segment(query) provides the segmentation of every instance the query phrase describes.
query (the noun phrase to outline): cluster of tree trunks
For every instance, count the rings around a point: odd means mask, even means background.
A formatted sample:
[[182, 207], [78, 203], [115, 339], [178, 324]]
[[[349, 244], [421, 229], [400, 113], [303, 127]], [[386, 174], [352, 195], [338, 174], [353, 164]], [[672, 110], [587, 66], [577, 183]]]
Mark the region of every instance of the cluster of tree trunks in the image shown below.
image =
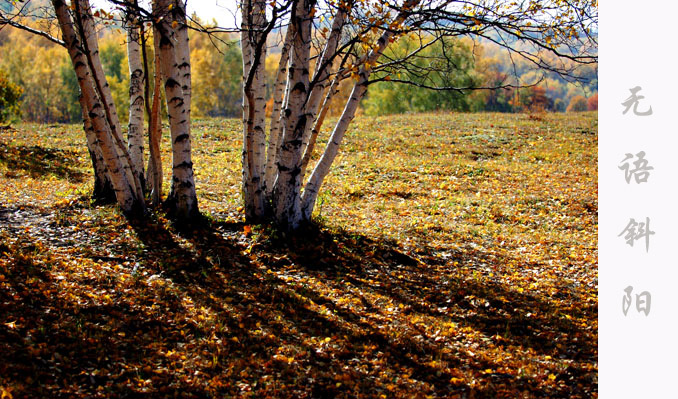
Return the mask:
[[[268, 136], [268, 146], [265, 147], [264, 121], [265, 101], [258, 71], [252, 73], [252, 68], [262, 68], [262, 52], [257, 49], [267, 38], [259, 36], [271, 24], [260, 11], [261, 3], [245, 1], [242, 6], [242, 43], [244, 66], [244, 104], [243, 122], [245, 133], [243, 155], [244, 197], [246, 217], [253, 221], [272, 221], [284, 229], [293, 230], [310, 221], [321, 186], [337, 154], [342, 140], [367, 89], [372, 67], [381, 55], [395, 33], [395, 30], [384, 30], [368, 52], [358, 62], [359, 68], [352, 92], [331, 134], [329, 142], [307, 180], [305, 175], [320, 130], [325, 120], [331, 99], [337, 93], [339, 81], [347, 77], [339, 45], [351, 8], [350, 3], [343, 3], [337, 7], [323, 50], [315, 62], [314, 73], [310, 75], [314, 0], [299, 0], [294, 3], [287, 32], [282, 47], [281, 56], [273, 92], [273, 104]], [[402, 23], [420, 0], [408, 0], [393, 19], [392, 26]]]
[[198, 214], [198, 210], [191, 158], [190, 119], [190, 68], [188, 34], [184, 3], [180, 1], [158, 0], [153, 2], [153, 16], [157, 22], [154, 26], [155, 68], [154, 90], [151, 107], [146, 107], [149, 112], [148, 134], [150, 155], [148, 166], [144, 171], [144, 114], [148, 89], [146, 82], [149, 69], [142, 40], [142, 26], [137, 1], [129, 0], [126, 16], [127, 41], [130, 78], [130, 98], [129, 123], [125, 139], [99, 55], [97, 36], [91, 6], [88, 0], [74, 0], [70, 6], [62, 0], [52, 1], [64, 42], [75, 70], [81, 94], [80, 98], [87, 144], [95, 173], [94, 198], [101, 201], [115, 200], [127, 216], [140, 216], [146, 211], [145, 194], [149, 191], [152, 204], [160, 204], [163, 172], [160, 157], [161, 120], [160, 115], [160, 87], [164, 82], [172, 143], [172, 185], [166, 201], [170, 212], [178, 221], [191, 222]]
[[[242, 104], [243, 112], [242, 191], [246, 220], [256, 223], [273, 223], [284, 229], [294, 230], [310, 221], [321, 188], [369, 84], [390, 78], [385, 72], [407, 67], [409, 60], [434, 42], [459, 35], [474, 35], [491, 39], [483, 29], [500, 29], [503, 33], [533, 44], [540, 51], [549, 51], [577, 62], [597, 62], [597, 57], [562, 54], [553, 43], [569, 43], [583, 19], [567, 19], [573, 9], [586, 20], [597, 21], [587, 0], [577, 0], [551, 8], [534, 5], [524, 9], [513, 3], [496, 9], [471, 2], [458, 9], [432, 3], [420, 4], [420, 0], [408, 0], [387, 10], [380, 6], [349, 0], [322, 5], [331, 16], [331, 23], [322, 28], [317, 25], [318, 0], [293, 0], [279, 3], [262, 0], [242, 0], [240, 36], [243, 65]], [[160, 204], [162, 197], [160, 90], [164, 88], [171, 140], [172, 158], [172, 182], [165, 202], [171, 215], [181, 222], [192, 223], [199, 215], [191, 156], [191, 64], [185, 0], [153, 0], [150, 14], [140, 7], [137, 0], [109, 0], [125, 10], [130, 80], [129, 101], [129, 123], [125, 140], [99, 57], [97, 35], [89, 0], [72, 0], [70, 7], [62, 0], [52, 0], [63, 38], [60, 44], [67, 48], [78, 79], [85, 133], [95, 175], [94, 198], [104, 201], [116, 200], [126, 215], [139, 215], [145, 212], [147, 195], [152, 205]], [[353, 78], [351, 92], [317, 162], [309, 169], [318, 138], [331, 102], [343, 80]], [[287, 24], [272, 94], [271, 116], [267, 127], [265, 59], [270, 33]], [[418, 49], [378, 65], [388, 45], [402, 35], [425, 30], [432, 29], [423, 35]], [[148, 61], [144, 28], [146, 22], [152, 22], [154, 59]], [[144, 113], [148, 115], [149, 165], [144, 169]], [[551, 15], [552, 24], [541, 22], [542, 12]], [[151, 91], [149, 61], [155, 65]], [[531, 60], [541, 67], [542, 62], [537, 53]], [[560, 13], [561, 19], [553, 19], [552, 12]], [[522, 49], [518, 54], [533, 57]], [[317, 41], [319, 31], [323, 40]], [[446, 90], [459, 88], [439, 87]]]

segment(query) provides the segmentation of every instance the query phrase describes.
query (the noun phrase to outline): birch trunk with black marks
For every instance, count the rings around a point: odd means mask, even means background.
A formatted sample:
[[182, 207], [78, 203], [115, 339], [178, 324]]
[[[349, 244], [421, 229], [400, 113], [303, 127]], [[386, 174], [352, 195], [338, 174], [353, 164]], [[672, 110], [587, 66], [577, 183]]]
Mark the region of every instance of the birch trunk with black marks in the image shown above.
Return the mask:
[[273, 191], [273, 209], [275, 222], [284, 229], [291, 230], [298, 228], [301, 221], [300, 194], [302, 179], [300, 166], [303, 135], [307, 124], [311, 122], [304, 110], [310, 86], [309, 76], [311, 37], [313, 0], [298, 0], [292, 14], [290, 22], [295, 30], [293, 42], [290, 54], [290, 63], [288, 75], [289, 89], [281, 142], [279, 150], [278, 174]]
[[128, 136], [128, 150], [132, 163], [133, 171], [137, 177], [142, 188], [145, 187], [144, 166], [144, 118], [145, 84], [146, 76], [141, 55], [141, 46], [139, 22], [135, 15], [135, 11], [130, 6], [127, 11], [126, 19], [128, 62], [130, 78], [129, 97], [130, 102], [129, 111]]
[[165, 81], [164, 85], [169, 119], [172, 144], [172, 183], [170, 192], [166, 201], [170, 211], [179, 222], [189, 224], [197, 221], [199, 214], [194, 181], [193, 166], [191, 159], [191, 142], [188, 105], [185, 100], [182, 84], [183, 79], [179, 67], [177, 49], [173, 40], [176, 35], [172, 26], [172, 22], [167, 13], [170, 8], [171, 0], [153, 0], [153, 7], [154, 18], [156, 22], [154, 35], [158, 35], [161, 72]]
[[186, 105], [188, 114], [188, 122], [190, 126], [191, 96], [192, 91], [191, 76], [190, 49], [189, 41], [188, 28], [186, 15], [185, 0], [174, 0], [174, 5], [172, 9], [173, 20], [177, 22], [177, 27], [175, 28], [176, 48], [178, 66], [181, 79], [182, 90], [184, 94], [184, 101]]
[[285, 94], [287, 72], [287, 68], [289, 61], [289, 51], [294, 33], [294, 29], [291, 25], [287, 30], [281, 51], [281, 55], [274, 85], [273, 98], [273, 105], [271, 114], [266, 158], [265, 175], [265, 188], [267, 197], [266, 201], [270, 202], [274, 184], [277, 176], [277, 170], [275, 162], [278, 154], [277, 150], [280, 144], [281, 130], [281, 122], [284, 118], [282, 106]]
[[[335, 60], [337, 49], [347, 14], [344, 7], [340, 6], [335, 15], [332, 25], [329, 37], [326, 43], [322, 54], [319, 60], [317, 61], [312, 83], [311, 91], [306, 102], [305, 111], [308, 120], [315, 121], [322, 98], [330, 76], [332, 65]], [[302, 138], [302, 154], [307, 149], [312, 133], [312, 128], [314, 124], [308, 122]], [[305, 168], [302, 168], [301, 176], [303, 180]]]
[[59, 25], [71, 60], [75, 70], [82, 97], [82, 102], [86, 109], [86, 114], [98, 141], [102, 156], [118, 203], [124, 213], [129, 216], [141, 214], [144, 210], [143, 198], [137, 197], [133, 185], [128, 181], [127, 176], [123, 168], [123, 157], [118, 154], [105, 113], [104, 107], [98, 96], [88, 59], [83, 51], [83, 43], [77, 34], [69, 12], [69, 8], [63, 0], [52, 0]]
[[115, 191], [111, 183], [97, 136], [90, 119], [88, 115], [88, 111], [87, 104], [82, 93], [79, 97], [83, 120], [83, 127], [85, 132], [88, 150], [92, 163], [94, 174], [94, 184], [91, 198], [101, 204], [116, 203]]
[[[347, 102], [340, 118], [334, 128], [323, 154], [316, 165], [304, 189], [301, 202], [302, 218], [306, 221], [310, 220], [316, 202], [320, 187], [330, 170], [331, 165], [336, 157], [339, 147], [351, 121], [354, 117], [360, 101], [366, 93], [372, 66], [376, 65], [377, 61], [389, 43], [394, 34], [393, 30], [385, 30], [367, 56], [358, 73], [358, 79]], [[406, 19], [413, 7], [418, 4], [420, 0], [407, 0], [393, 23], [395, 27], [400, 24]]]
[[118, 152], [121, 157], [122, 166], [124, 171], [127, 175], [127, 179], [131, 185], [137, 198], [143, 198], [143, 189], [140, 185], [138, 177], [134, 172], [133, 163], [123, 139], [119, 120], [109, 85], [108, 85], [99, 55], [98, 39], [90, 4], [88, 0], [74, 0], [75, 17], [75, 21], [79, 31], [84, 51], [91, 73], [91, 77], [94, 82], [94, 86], [103, 106], [104, 114], [108, 123], [110, 131]]
[[266, 37], [263, 33], [267, 23], [265, 12], [266, 2], [261, 0], [244, 0], [242, 4], [241, 44], [243, 59], [243, 153], [242, 157], [243, 169], [243, 194], [246, 219], [250, 222], [256, 222], [264, 220], [266, 213], [264, 172], [266, 163], [265, 107], [266, 102], [265, 95], [266, 83], [265, 78]]

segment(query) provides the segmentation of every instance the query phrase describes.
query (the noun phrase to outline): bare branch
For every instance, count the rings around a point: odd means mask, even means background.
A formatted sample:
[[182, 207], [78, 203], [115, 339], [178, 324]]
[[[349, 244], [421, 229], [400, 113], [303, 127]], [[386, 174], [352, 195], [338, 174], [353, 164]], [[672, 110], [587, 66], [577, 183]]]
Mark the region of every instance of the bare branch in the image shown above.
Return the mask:
[[26, 31], [31, 33], [42, 37], [62, 47], [66, 47], [65, 43], [61, 40], [53, 36], [47, 32], [39, 30], [23, 24], [16, 22], [12, 18], [8, 18], [0, 12], [0, 30], [5, 26], [9, 26]]

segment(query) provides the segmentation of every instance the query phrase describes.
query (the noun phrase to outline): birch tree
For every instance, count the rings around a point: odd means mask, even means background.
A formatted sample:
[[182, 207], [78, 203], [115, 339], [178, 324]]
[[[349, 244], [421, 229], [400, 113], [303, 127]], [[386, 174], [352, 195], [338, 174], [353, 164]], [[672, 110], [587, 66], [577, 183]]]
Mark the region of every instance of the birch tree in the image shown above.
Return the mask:
[[[244, 136], [243, 159], [243, 191], [247, 219], [251, 221], [272, 221], [284, 229], [293, 230], [310, 221], [318, 196], [361, 101], [365, 96], [370, 84], [386, 80], [404, 84], [413, 84], [433, 90], [452, 90], [461, 91], [492, 88], [474, 87], [445, 87], [428, 77], [440, 72], [442, 68], [454, 68], [454, 62], [445, 57], [445, 45], [450, 38], [465, 36], [496, 43], [513, 55], [527, 59], [536, 67], [569, 75], [571, 63], [552, 64], [544, 60], [546, 52], [574, 63], [593, 63], [597, 61], [593, 32], [597, 27], [597, 3], [585, 0], [529, 2], [487, 1], [406, 0], [401, 2], [357, 1], [331, 1], [321, 4], [311, 0], [293, 0], [289, 3], [261, 3], [249, 0], [241, 2], [244, 76], [243, 124]], [[257, 77], [257, 70], [263, 62], [268, 34], [282, 20], [287, 21], [279, 68], [273, 90], [273, 108], [268, 130], [266, 156], [262, 157], [264, 103]], [[315, 164], [311, 164], [316, 141], [326, 117], [327, 110], [341, 80], [352, 79], [352, 90], [321, 154]], [[413, 35], [420, 44], [406, 54], [387, 53], [388, 46], [404, 35]], [[442, 46], [442, 54], [434, 58], [424, 50], [437, 43]], [[400, 70], [416, 75], [417, 79], [401, 78]], [[281, 18], [283, 9], [289, 9], [289, 17]], [[418, 57], [427, 60], [423, 63], [414, 61]], [[511, 86], [507, 83], [494, 88]]]
[[[130, 77], [130, 108], [128, 136], [130, 151], [140, 176], [141, 183], [150, 199], [152, 206], [159, 206], [162, 201], [162, 189], [163, 175], [160, 148], [162, 133], [161, 113], [160, 111], [162, 78], [158, 36], [154, 35], [152, 41], [153, 59], [149, 60], [147, 48], [147, 43], [149, 36], [145, 28], [146, 23], [153, 24], [152, 15], [140, 6], [138, 0], [112, 1], [124, 12], [128, 43], [127, 42]], [[144, 174], [143, 120], [144, 110], [148, 116], [148, 146], [149, 154], [147, 166]], [[153, 79], [152, 87], [149, 80], [152, 75]], [[177, 18], [175, 13], [172, 18]], [[153, 70], [149, 65], [153, 64]]]
[[265, 108], [266, 101], [265, 96], [266, 87], [265, 76], [266, 40], [267, 36], [266, 5], [266, 0], [246, 0], [241, 4], [242, 20], [241, 44], [243, 64], [243, 138], [242, 168], [244, 208], [248, 220], [259, 221], [265, 219], [265, 185], [264, 174], [266, 163]]
[[[180, 25], [185, 24], [185, 9], [170, 0], [154, 0], [152, 5], [154, 21], [154, 35], [157, 36], [160, 72], [164, 81], [165, 94], [170, 126], [172, 145], [172, 184], [166, 203], [169, 207], [171, 213], [181, 222], [190, 223], [198, 217], [199, 213], [193, 174], [193, 164], [191, 158], [190, 114], [190, 102], [190, 75], [185, 64], [189, 62], [183, 51], [177, 43], [188, 46], [187, 42], [183, 43]], [[183, 19], [173, 20], [172, 15], [172, 8], [184, 15]]]
[[[87, 137], [87, 143], [97, 162], [103, 161], [106, 173], [115, 193], [117, 201], [124, 213], [131, 215], [137, 215], [142, 213], [144, 209], [143, 197], [137, 194], [137, 186], [138, 182], [130, 181], [133, 176], [128, 160], [129, 156], [125, 157], [126, 148], [120, 146], [115, 137], [115, 130], [111, 126], [110, 110], [106, 112], [106, 108], [100, 91], [103, 86], [101, 81], [97, 82], [93, 70], [93, 66], [98, 59], [87, 52], [95, 46], [96, 36], [86, 28], [86, 15], [89, 4], [78, 2], [74, 3], [73, 11], [76, 15], [76, 22], [71, 16], [69, 7], [61, 0], [51, 0], [62, 33], [63, 41], [66, 47], [75, 70], [81, 93], [81, 103], [83, 107], [84, 126]], [[102, 170], [97, 171], [95, 165], [95, 174]], [[92, 131], [97, 138], [92, 137]]]
[[[127, 38], [130, 79], [130, 109], [127, 142], [123, 139], [121, 125], [99, 55], [97, 33], [91, 5], [88, 0], [73, 0], [69, 6], [62, 0], [53, 0], [52, 5], [55, 11], [63, 39], [59, 39], [46, 32], [39, 31], [2, 16], [0, 24], [6, 23], [40, 35], [67, 48], [76, 73], [81, 93], [81, 104], [87, 141], [95, 173], [95, 196], [112, 191], [125, 214], [138, 215], [145, 211], [144, 194], [143, 123], [145, 102], [148, 90], [147, 79], [148, 71], [142, 28], [145, 21], [153, 22], [155, 47], [155, 82], [152, 106], [146, 105], [149, 116], [149, 172], [152, 203], [159, 204], [161, 195], [162, 173], [159, 148], [161, 125], [159, 116], [160, 82], [164, 83], [172, 140], [173, 165], [171, 190], [165, 203], [174, 217], [183, 223], [190, 223], [199, 215], [193, 175], [193, 166], [191, 158], [190, 120], [191, 86], [189, 41], [185, 2], [177, 0], [159, 0], [153, 2], [151, 14], [141, 7], [137, 0], [110, 0], [123, 12]], [[98, 9], [97, 14], [109, 15], [114, 15]]]
[[[163, 74], [168, 67], [162, 63], [174, 59], [178, 64], [171, 64], [170, 68], [178, 69], [177, 78], [183, 94], [184, 114], [180, 121], [185, 121], [183, 129], [190, 132], [190, 106], [191, 88], [190, 65], [190, 51], [188, 39], [188, 28], [185, 11], [185, 2], [174, 0], [160, 4], [153, 3], [151, 13], [140, 5], [138, 0], [109, 0], [124, 16], [123, 22], [127, 31], [127, 43], [130, 74], [130, 107], [128, 137], [130, 152], [142, 185], [150, 198], [151, 205], [156, 206], [162, 204], [162, 193], [163, 173], [160, 147], [162, 135], [161, 104], [163, 82], [167, 81]], [[196, 198], [188, 189], [177, 189], [177, 185], [173, 184], [166, 202], [171, 213], [183, 222], [188, 222], [197, 212], [197, 200], [177, 200], [181, 198]], [[180, 162], [179, 170], [173, 170], [173, 183], [178, 177], [184, 187], [192, 183], [192, 172], [187, 173], [184, 163]], [[148, 117], [148, 143], [149, 155], [147, 167], [144, 174], [143, 118], [144, 108]], [[172, 144], [175, 153], [184, 153], [173, 159], [190, 159], [190, 148], [182, 141]], [[161, 36], [158, 32], [166, 32], [173, 47], [163, 53], [160, 48]], [[152, 43], [153, 55], [151, 60], [147, 53], [147, 40], [151, 33], [145, 30], [145, 23], [153, 27]], [[170, 118], [170, 125], [177, 120]], [[149, 80], [152, 75], [153, 85]], [[165, 58], [161, 58], [161, 54], [165, 54]]]
[[128, 124], [128, 149], [133, 167], [133, 171], [138, 178], [141, 188], [145, 188], [144, 161], [144, 110], [145, 96], [146, 76], [142, 60], [142, 50], [140, 21], [138, 13], [135, 10], [136, 0], [129, 0], [129, 5], [126, 10], [125, 15], [125, 29], [127, 32], [127, 42], [128, 62], [130, 79], [129, 98], [130, 102]]
[[72, 6], [74, 13], [74, 22], [82, 42], [85, 57], [89, 66], [94, 87], [99, 98], [117, 152], [120, 157], [123, 170], [138, 202], [143, 206], [144, 195], [140, 180], [140, 175], [136, 172], [133, 160], [123, 139], [121, 126], [110, 88], [107, 81], [99, 55], [98, 40], [91, 6], [88, 0], [74, 0]]
[[25, 3], [18, 7], [14, 15], [7, 15], [0, 12], [0, 27], [7, 25], [23, 30], [46, 39], [57, 45], [65, 48], [74, 64], [79, 85], [88, 85], [88, 90], [81, 90], [79, 100], [82, 116], [86, 142], [93, 169], [94, 180], [91, 198], [99, 203], [109, 203], [118, 201], [124, 210], [130, 211], [139, 207], [134, 204], [138, 201], [134, 198], [130, 198], [125, 187], [126, 183], [116, 182], [117, 189], [113, 186], [114, 177], [109, 169], [113, 164], [111, 163], [112, 155], [109, 151], [102, 149], [102, 139], [108, 122], [98, 119], [100, 115], [89, 108], [94, 105], [96, 109], [100, 108], [99, 100], [84, 51], [84, 47], [78, 31], [71, 14], [72, 10], [62, 1], [52, 3], [55, 13], [55, 18], [63, 40], [51, 32], [43, 31], [31, 26], [26, 25], [21, 17], [25, 8], [29, 4]]

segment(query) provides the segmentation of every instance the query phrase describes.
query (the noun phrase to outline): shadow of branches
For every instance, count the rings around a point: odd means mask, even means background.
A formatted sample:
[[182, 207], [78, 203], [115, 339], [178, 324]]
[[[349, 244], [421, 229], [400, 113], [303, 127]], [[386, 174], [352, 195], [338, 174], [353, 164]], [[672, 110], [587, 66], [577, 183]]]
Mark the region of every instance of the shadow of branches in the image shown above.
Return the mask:
[[[79, 152], [74, 150], [67, 150], [37, 146], [15, 146], [0, 140], [0, 163], [4, 164], [11, 171], [28, 173], [32, 178], [47, 178], [51, 176], [59, 178], [67, 179], [74, 182], [80, 182], [84, 181], [86, 174], [76, 169], [78, 162]], [[9, 173], [7, 177], [16, 177]]]
[[[517, 397], [584, 398], [596, 390], [595, 370], [588, 367], [597, 361], [596, 334], [572, 321], [572, 317], [596, 319], [596, 305], [579, 308], [580, 314], [564, 316], [561, 301], [582, 302], [575, 296], [553, 300], [513, 289], [495, 278], [464, 276], [453, 264], [432, 256], [406, 253], [395, 244], [316, 228], [296, 237], [284, 237], [278, 232], [262, 228], [253, 233], [241, 223], [211, 221], [191, 232], [179, 234], [157, 218], [152, 222], [133, 224], [133, 231], [144, 250], [128, 265], [77, 258], [65, 261], [26, 237], [1, 246], [3, 270], [0, 311], [6, 321], [0, 328], [0, 385], [13, 386], [17, 394], [38, 397], [276, 397], [303, 398], [370, 397], [513, 398]], [[534, 366], [543, 358], [567, 360], [569, 366], [548, 379], [549, 368]], [[454, 253], [457, 263], [478, 262], [483, 253]], [[506, 359], [513, 359], [515, 369], [507, 367]], [[489, 258], [485, 262], [504, 262], [509, 260]]]

